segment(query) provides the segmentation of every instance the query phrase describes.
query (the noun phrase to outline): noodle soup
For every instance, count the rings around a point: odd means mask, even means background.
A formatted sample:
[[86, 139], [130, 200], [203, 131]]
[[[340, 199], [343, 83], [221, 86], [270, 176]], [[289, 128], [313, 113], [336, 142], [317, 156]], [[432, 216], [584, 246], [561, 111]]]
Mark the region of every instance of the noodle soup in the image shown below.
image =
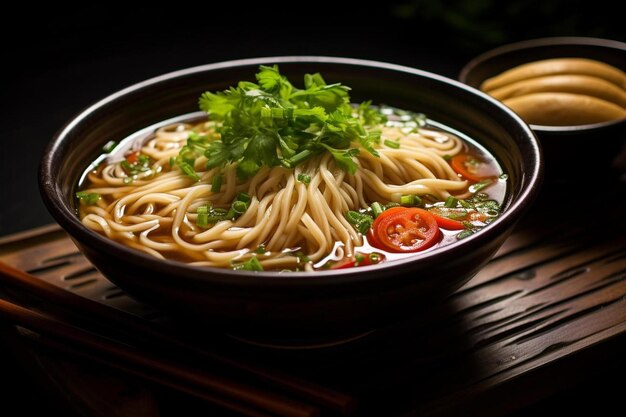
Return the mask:
[[116, 146], [108, 144], [103, 155], [87, 170], [80, 183], [78, 215], [85, 226], [116, 241], [159, 258], [173, 259], [197, 265], [249, 270], [314, 270], [362, 267], [418, 254], [456, 241], [479, 231], [499, 215], [506, 190], [506, 177], [492, 156], [469, 138], [422, 115], [384, 106], [350, 105], [347, 89], [339, 84], [326, 84], [318, 73], [305, 78], [305, 90], [296, 89], [274, 68], [260, 67], [259, 84], [245, 83], [223, 93], [203, 94], [209, 117], [194, 114], [144, 129]]

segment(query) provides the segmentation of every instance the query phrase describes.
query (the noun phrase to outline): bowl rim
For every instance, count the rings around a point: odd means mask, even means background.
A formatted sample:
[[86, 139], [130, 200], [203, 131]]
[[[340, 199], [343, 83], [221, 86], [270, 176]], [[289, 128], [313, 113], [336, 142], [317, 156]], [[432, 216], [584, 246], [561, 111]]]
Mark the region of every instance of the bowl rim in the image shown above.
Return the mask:
[[[559, 36], [555, 37], [545, 37], [520, 41], [507, 44], [486, 51], [470, 60], [461, 70], [458, 77], [459, 81], [466, 83], [469, 73], [486, 62], [500, 55], [512, 52], [541, 47], [550, 46], [569, 45], [574, 46], [579, 45], [604, 47], [612, 49], [621, 50], [626, 53], [626, 43], [619, 41], [610, 39], [591, 37], [569, 36]], [[539, 132], [563, 133], [578, 132], [585, 132], [617, 125], [622, 123], [626, 123], [626, 119], [617, 119], [608, 121], [596, 123], [580, 125], [570, 125], [558, 126], [529, 124], [532, 129]]]
[[[340, 57], [318, 56], [275, 56], [232, 60], [190, 67], [160, 75], [134, 84], [113, 93], [85, 108], [67, 122], [53, 137], [40, 160], [39, 175], [39, 187], [44, 203], [57, 222], [75, 239], [81, 242], [89, 242], [88, 246], [97, 246], [99, 250], [114, 257], [121, 257], [152, 271], [176, 275], [178, 280], [192, 282], [208, 282], [223, 285], [248, 287], [252, 285], [291, 288], [295, 286], [343, 285], [374, 280], [383, 269], [406, 269], [409, 264], [422, 261], [445, 262], [451, 253], [461, 256], [471, 242], [489, 241], [505, 234], [537, 197], [543, 177], [543, 158], [541, 148], [536, 136], [527, 124], [506, 106], [479, 90], [453, 79], [419, 69], [386, 62]], [[198, 73], [236, 67], [307, 62], [359, 67], [393, 71], [430, 79], [449, 85], [487, 101], [496, 110], [501, 112], [500, 117], [507, 117], [516, 125], [517, 133], [527, 139], [529, 150], [530, 171], [523, 172], [525, 186], [502, 214], [488, 227], [456, 244], [449, 245], [424, 253], [391, 262], [368, 266], [365, 271], [360, 268], [320, 271], [310, 274], [305, 272], [245, 271], [203, 266], [195, 266], [172, 260], [156, 258], [146, 253], [125, 246], [85, 227], [70, 208], [68, 202], [60, 201], [61, 192], [52, 174], [58, 150], [76, 126], [103, 107], [126, 95], [165, 81]]]

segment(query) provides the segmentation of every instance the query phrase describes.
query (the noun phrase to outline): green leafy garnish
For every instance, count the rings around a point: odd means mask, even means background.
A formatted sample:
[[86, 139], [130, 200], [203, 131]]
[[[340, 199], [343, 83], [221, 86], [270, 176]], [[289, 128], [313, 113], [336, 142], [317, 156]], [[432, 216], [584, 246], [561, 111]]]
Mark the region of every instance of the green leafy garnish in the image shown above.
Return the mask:
[[310, 262], [310, 258], [302, 252], [300, 251], [298, 251], [294, 253], [294, 255], [297, 259], [297, 263], [299, 264], [303, 263]]
[[80, 191], [76, 193], [76, 197], [80, 200], [81, 203], [88, 205], [93, 205], [97, 203], [100, 199], [101, 198], [100, 194], [96, 193], [91, 193], [84, 191]]
[[400, 199], [400, 204], [404, 206], [417, 206], [421, 205], [422, 201], [420, 197], [415, 195], [402, 195]]
[[354, 226], [356, 230], [362, 234], [366, 234], [372, 226], [373, 222], [373, 218], [369, 215], [355, 211], [348, 211], [345, 216], [349, 223], [350, 223]]
[[400, 143], [397, 141], [389, 140], [385, 140], [384, 143], [387, 147], [394, 149], [399, 149], [400, 147]]
[[235, 270], [260, 271], [259, 272], [264, 270], [260, 262], [256, 256], [252, 256], [249, 260], [239, 264], [233, 264], [232, 267]]
[[458, 199], [452, 196], [448, 196], [444, 204], [444, 207], [449, 208], [453, 208], [457, 207], [458, 201]]
[[374, 127], [385, 121], [385, 116], [367, 102], [363, 103], [355, 109], [350, 104], [349, 87], [338, 83], [327, 84], [320, 74], [306, 74], [304, 78], [304, 89], [299, 89], [280, 73], [277, 66], [260, 66], [256, 79], [257, 83], [242, 81], [226, 90], [219, 92], [205, 92], [199, 99], [199, 107], [209, 114], [210, 119], [219, 123], [215, 135], [192, 135], [176, 159], [176, 164], [190, 177], [197, 181], [197, 174], [191, 172], [196, 159], [203, 154], [207, 159], [207, 168], [222, 167], [228, 164], [237, 163], [237, 174], [240, 179], [248, 178], [264, 167], [282, 166], [292, 168], [321, 153], [328, 152], [333, 156], [338, 166], [350, 173], [356, 172], [357, 165], [354, 159], [361, 147], [374, 155], [379, 156], [374, 146], [380, 142], [380, 133]]
[[370, 207], [373, 217], [376, 218], [383, 212], [385, 208], [378, 202], [373, 202]]
[[303, 184], [307, 185], [310, 183], [311, 179], [311, 178], [308, 174], [304, 174], [300, 173], [302, 174], [298, 174], [297, 179], [298, 181], [303, 183]]
[[208, 227], [209, 222], [208, 221], [208, 214], [209, 210], [207, 205], [201, 205], [203, 206], [199, 206], [196, 210], [197, 215], [196, 220], [196, 225], [200, 227]]
[[199, 206], [196, 211], [197, 215], [196, 220], [196, 225], [200, 227], [208, 227], [208, 225], [216, 223], [220, 221], [229, 220], [233, 221], [246, 212], [251, 202], [251, 198], [248, 194], [241, 192], [235, 199], [228, 210], [214, 207], [211, 204]]
[[131, 163], [126, 158], [120, 162], [120, 165], [124, 171], [128, 175], [123, 180], [123, 184], [130, 184], [133, 182], [137, 175], [151, 170], [150, 163], [150, 158], [146, 155], [137, 155], [136, 161]]

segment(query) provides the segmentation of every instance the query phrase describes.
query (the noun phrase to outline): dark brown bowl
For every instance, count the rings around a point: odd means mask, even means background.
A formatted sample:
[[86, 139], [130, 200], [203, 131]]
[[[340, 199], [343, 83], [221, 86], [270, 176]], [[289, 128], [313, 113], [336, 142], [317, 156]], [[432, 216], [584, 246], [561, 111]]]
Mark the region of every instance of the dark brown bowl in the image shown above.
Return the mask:
[[[551, 183], [572, 180], [581, 181], [580, 175], [572, 175], [572, 164], [577, 164], [587, 172], [594, 172], [588, 178], [596, 180], [600, 177], [613, 176], [620, 171], [626, 172], [626, 160], [619, 166], [618, 156], [622, 151], [626, 151], [626, 119], [593, 124], [572, 126], [556, 126], [530, 125], [540, 140], [544, 152], [546, 175], [546, 181]], [[551, 58], [574, 57], [594, 59], [614, 66], [626, 72], [626, 43], [605, 39], [582, 37], [551, 37], [531, 40], [510, 44], [485, 52], [468, 63], [462, 70], [459, 77], [460, 81], [476, 88], [485, 80], [513, 67], [529, 62]]]
[[[137, 298], [180, 316], [193, 318], [193, 322], [239, 334], [259, 333], [283, 338], [329, 336], [363, 331], [420, 311], [437, 302], [467, 281], [488, 261], [504, 241], [521, 215], [536, 197], [542, 174], [542, 160], [540, 148], [531, 130], [505, 106], [472, 88], [453, 80], [419, 70], [380, 62], [328, 57], [276, 57], [233, 61], [207, 65], [170, 73], [126, 88], [89, 107], [73, 119], [55, 136], [41, 162], [40, 187], [44, 202], [56, 220], [68, 232], [85, 255], [105, 276]], [[84, 227], [77, 218], [74, 197], [79, 176], [98, 155], [106, 141], [120, 139], [147, 126], [197, 110], [197, 97], [206, 90], [222, 90], [240, 80], [252, 78], [259, 64], [279, 64], [282, 73], [299, 80], [306, 72], [321, 72], [329, 82], [340, 81], [351, 86], [355, 101], [366, 99], [428, 114], [433, 119], [466, 133], [482, 144], [494, 154], [509, 177], [504, 214], [483, 231], [453, 244], [407, 259], [369, 267], [311, 273], [246, 272], [206, 267], [195, 267], [174, 261], [160, 260], [112, 241]]]

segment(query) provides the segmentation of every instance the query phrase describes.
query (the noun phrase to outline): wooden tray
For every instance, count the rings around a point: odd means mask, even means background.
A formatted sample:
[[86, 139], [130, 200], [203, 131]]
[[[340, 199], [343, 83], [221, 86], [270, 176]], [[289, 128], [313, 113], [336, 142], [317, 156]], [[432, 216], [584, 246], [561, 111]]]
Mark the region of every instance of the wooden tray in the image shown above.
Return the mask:
[[[291, 350], [263, 348], [225, 339], [224, 346], [290, 372], [354, 394], [362, 403], [356, 416], [502, 415], [569, 386], [585, 377], [586, 373], [600, 364], [607, 364], [626, 347], [626, 186], [619, 184], [608, 190], [588, 190], [600, 200], [591, 207], [584, 207], [583, 193], [573, 188], [547, 192], [489, 264], [466, 285], [425, 318], [378, 330], [360, 340], [328, 349]], [[164, 318], [156, 310], [135, 301], [103, 277], [78, 251], [66, 234], [56, 224], [0, 239], [0, 259], [65, 289], [151, 320]], [[52, 359], [43, 368], [56, 368], [55, 372], [65, 373], [69, 381], [64, 388], [66, 396], [80, 398], [90, 398], [89, 385], [70, 381], [86, 377], [84, 373], [68, 373]], [[157, 408], [152, 401], [142, 415], [155, 415]]]

